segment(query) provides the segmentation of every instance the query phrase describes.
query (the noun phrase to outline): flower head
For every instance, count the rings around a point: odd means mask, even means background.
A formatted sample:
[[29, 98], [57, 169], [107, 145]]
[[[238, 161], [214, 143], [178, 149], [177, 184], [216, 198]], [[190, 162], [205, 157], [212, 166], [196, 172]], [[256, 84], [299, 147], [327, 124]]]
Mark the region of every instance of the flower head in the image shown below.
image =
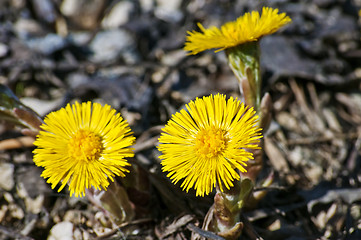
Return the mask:
[[254, 149], [260, 148], [257, 144], [262, 136], [260, 132], [262, 130], [256, 126], [258, 116], [255, 115], [255, 111], [251, 108], [247, 108], [243, 103], [231, 97], [226, 102], [225, 95], [216, 94], [218, 95], [198, 98], [185, 106], [188, 111], [183, 109], [172, 116], [165, 127], [163, 128], [163, 132], [159, 139], [160, 144], [158, 148], [163, 153], [160, 157], [163, 166], [162, 170], [169, 172], [167, 176], [171, 178], [175, 184], [180, 180], [184, 179], [181, 187], [188, 192], [193, 186], [197, 196], [203, 196], [209, 194], [217, 183], [222, 192], [225, 186], [228, 189], [233, 186], [233, 180], [239, 180], [240, 176], [237, 170], [245, 172], [246, 161], [253, 158], [252, 154], [243, 148]]
[[191, 52], [193, 55], [206, 50], [215, 48], [219, 51], [239, 45], [248, 42], [256, 41], [263, 36], [274, 33], [281, 27], [290, 22], [292, 20], [284, 13], [278, 14], [278, 9], [274, 9], [267, 7], [263, 7], [261, 17], [258, 12], [254, 11], [247, 13], [240, 17], [235, 21], [229, 22], [223, 25], [220, 29], [214, 26], [206, 29], [198, 22], [198, 26], [202, 32], [193, 31], [188, 33], [184, 49]]
[[48, 178], [47, 182], [52, 184], [52, 189], [61, 181], [61, 186], [58, 191], [61, 191], [68, 182], [69, 184], [70, 195], [83, 196], [86, 188], [94, 187], [99, 190], [101, 188], [106, 189], [109, 184], [108, 178], [113, 181], [113, 177], [116, 175], [124, 177], [125, 173], [130, 171], [126, 167], [130, 165], [124, 157], [132, 157], [134, 154], [130, 147], [133, 143], [135, 139], [126, 121], [113, 109], [108, 105], [102, 106], [98, 103], [86, 102], [88, 103], [76, 103], [72, 105], [68, 104], [66, 107], [47, 115], [41, 128], [42, 128], [34, 144], [38, 147], [34, 151], [34, 161], [36, 165], [44, 168], [41, 177]]

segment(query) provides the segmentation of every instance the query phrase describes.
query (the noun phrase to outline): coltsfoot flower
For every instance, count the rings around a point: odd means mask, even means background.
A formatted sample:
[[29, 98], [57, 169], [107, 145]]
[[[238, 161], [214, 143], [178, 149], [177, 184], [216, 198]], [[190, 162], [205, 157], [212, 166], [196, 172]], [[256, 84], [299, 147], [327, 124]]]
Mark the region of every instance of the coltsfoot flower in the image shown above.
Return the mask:
[[229, 22], [223, 25], [220, 29], [214, 26], [210, 27], [209, 29], [205, 29], [202, 24], [198, 23], [198, 26], [202, 32], [193, 31], [188, 33], [185, 45], [184, 50], [190, 51], [190, 54], [195, 54], [210, 49], [217, 49], [216, 52], [248, 42], [256, 41], [265, 35], [271, 34], [275, 32], [280, 28], [290, 22], [292, 20], [284, 13], [278, 14], [278, 9], [274, 9], [267, 7], [263, 7], [261, 17], [257, 11], [253, 11], [250, 13], [246, 13], [235, 21]]
[[106, 189], [109, 184], [109, 178], [112, 182], [115, 175], [124, 177], [125, 173], [130, 171], [125, 167], [130, 166], [125, 158], [134, 156], [133, 150], [130, 147], [133, 143], [135, 139], [127, 122], [108, 105], [103, 106], [97, 103], [86, 102], [88, 103], [76, 103], [72, 105], [68, 104], [66, 107], [47, 115], [41, 128], [42, 128], [34, 143], [37, 147], [34, 151], [34, 161], [36, 165], [44, 168], [41, 177], [48, 178], [47, 182], [54, 188], [57, 184], [62, 183], [58, 191], [60, 191], [69, 183], [70, 195], [83, 196], [86, 188], [90, 188], [92, 186], [97, 189], [101, 188]]
[[160, 144], [158, 148], [162, 153], [160, 157], [163, 171], [169, 172], [167, 176], [176, 184], [179, 180], [184, 179], [181, 185], [182, 189], [188, 191], [194, 187], [197, 196], [203, 196], [209, 194], [217, 184], [222, 192], [225, 188], [230, 189], [233, 185], [233, 180], [239, 180], [240, 178], [238, 170], [242, 172], [246, 171], [245, 167], [248, 160], [253, 158], [253, 154], [244, 149], [257, 149], [261, 148], [257, 144], [262, 137], [261, 133], [261, 129], [257, 127], [258, 117], [253, 109], [247, 107], [242, 103], [232, 97], [227, 100], [225, 95], [218, 94], [196, 99], [185, 106], [187, 111], [183, 109], [172, 116], [164, 128], [159, 140]]

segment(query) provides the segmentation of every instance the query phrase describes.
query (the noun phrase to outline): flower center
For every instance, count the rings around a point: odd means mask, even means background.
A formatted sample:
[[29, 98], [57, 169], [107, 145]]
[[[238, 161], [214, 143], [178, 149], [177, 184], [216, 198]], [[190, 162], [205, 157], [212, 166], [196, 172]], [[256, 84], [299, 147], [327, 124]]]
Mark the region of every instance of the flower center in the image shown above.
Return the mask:
[[198, 132], [196, 139], [196, 145], [195, 143], [197, 154], [200, 156], [204, 158], [210, 158], [215, 157], [223, 152], [226, 147], [227, 141], [228, 143], [228, 139], [226, 136], [226, 131], [223, 130], [218, 128], [213, 127], [209, 127], [211, 128], [204, 129]]
[[101, 143], [101, 138], [92, 132], [88, 130], [81, 129], [71, 138], [68, 144], [68, 152], [70, 156], [71, 157], [75, 160], [80, 161], [85, 161], [87, 162], [96, 160], [100, 158], [103, 148], [102, 141]]

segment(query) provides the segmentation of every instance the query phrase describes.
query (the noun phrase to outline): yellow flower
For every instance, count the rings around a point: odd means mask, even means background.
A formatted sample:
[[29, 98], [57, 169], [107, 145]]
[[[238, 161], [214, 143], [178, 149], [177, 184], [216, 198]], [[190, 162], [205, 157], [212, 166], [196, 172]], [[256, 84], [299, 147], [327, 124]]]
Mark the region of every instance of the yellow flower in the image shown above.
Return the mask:
[[158, 148], [162, 153], [160, 157], [163, 171], [169, 172], [167, 176], [171, 178], [175, 184], [180, 180], [185, 179], [181, 185], [182, 189], [188, 192], [193, 186], [196, 191], [196, 196], [203, 196], [209, 194], [217, 184], [222, 192], [225, 186], [228, 189], [233, 186], [233, 180], [239, 180], [240, 177], [237, 169], [242, 172], [246, 171], [245, 167], [248, 160], [253, 158], [252, 153], [246, 151], [244, 148], [253, 149], [260, 149], [257, 144], [262, 136], [260, 132], [262, 130], [256, 126], [258, 119], [253, 108], [248, 108], [238, 100], [231, 97], [226, 102], [225, 95], [216, 94], [218, 95], [198, 98], [185, 106], [188, 112], [183, 109], [172, 116], [164, 128], [159, 140], [160, 144]]
[[265, 35], [271, 34], [275, 32], [281, 27], [290, 22], [292, 20], [284, 13], [278, 15], [278, 9], [274, 9], [266, 7], [263, 7], [261, 17], [257, 11], [251, 13], [247, 13], [240, 17], [235, 21], [229, 22], [223, 25], [220, 29], [213, 26], [206, 30], [199, 22], [198, 25], [202, 32], [192, 31], [193, 32], [188, 31], [188, 35], [186, 41], [184, 49], [191, 52], [190, 54], [195, 54], [210, 49], [217, 48], [216, 52], [242, 44], [249, 42], [257, 41], [260, 38]]
[[133, 143], [135, 139], [132, 134], [127, 122], [108, 105], [102, 106], [98, 103], [86, 102], [88, 103], [76, 103], [72, 105], [68, 104], [66, 107], [47, 115], [41, 128], [45, 131], [40, 131], [34, 144], [38, 147], [34, 151], [34, 161], [36, 165], [44, 168], [41, 177], [48, 178], [47, 182], [52, 184], [52, 189], [61, 181], [61, 186], [58, 191], [61, 191], [68, 182], [69, 184], [70, 195], [83, 196], [86, 188], [95, 187], [97, 190], [101, 188], [106, 189], [109, 184], [108, 177], [112, 182], [115, 175], [124, 177], [129, 170], [124, 167], [131, 166], [124, 157], [131, 157], [135, 155], [130, 147]]

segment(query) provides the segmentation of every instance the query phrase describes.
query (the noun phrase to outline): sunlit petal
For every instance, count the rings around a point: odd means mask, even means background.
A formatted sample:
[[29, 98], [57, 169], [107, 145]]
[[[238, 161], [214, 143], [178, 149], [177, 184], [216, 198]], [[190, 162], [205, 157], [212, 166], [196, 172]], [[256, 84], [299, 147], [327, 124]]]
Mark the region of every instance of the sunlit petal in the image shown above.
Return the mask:
[[231, 97], [226, 102], [226, 96], [219, 94], [201, 98], [198, 98], [185, 106], [188, 111], [183, 110], [173, 115], [164, 128], [159, 140], [160, 144], [158, 148], [162, 153], [160, 157], [163, 171], [168, 172], [167, 176], [175, 183], [182, 180], [181, 188], [188, 192], [190, 188], [195, 188], [197, 196], [203, 196], [209, 194], [213, 189], [217, 183], [221, 190], [228, 189], [233, 186], [232, 182], [240, 177], [238, 171], [245, 172], [245, 167], [248, 160], [253, 158], [252, 153], [246, 151], [244, 148], [253, 149], [259, 149], [259, 139], [262, 138], [261, 130], [257, 125], [258, 117], [253, 109], [245, 107], [243, 103]]
[[65, 108], [58, 110], [47, 115], [41, 128], [42, 128], [34, 143], [37, 147], [34, 151], [34, 161], [36, 165], [44, 168], [42, 175], [53, 188], [60, 183], [59, 192], [63, 189], [68, 182], [70, 195], [83, 196], [86, 188], [90, 188], [92, 186], [97, 189], [107, 189], [110, 180], [116, 175], [124, 177], [126, 172], [130, 172], [124, 167], [131, 166], [124, 157], [131, 157], [134, 155], [133, 151], [130, 147], [133, 143], [135, 139], [127, 123], [124, 119], [106, 104], [104, 107], [97, 103], [86, 102], [88, 103], [76, 103], [72, 105], [68, 104]]

